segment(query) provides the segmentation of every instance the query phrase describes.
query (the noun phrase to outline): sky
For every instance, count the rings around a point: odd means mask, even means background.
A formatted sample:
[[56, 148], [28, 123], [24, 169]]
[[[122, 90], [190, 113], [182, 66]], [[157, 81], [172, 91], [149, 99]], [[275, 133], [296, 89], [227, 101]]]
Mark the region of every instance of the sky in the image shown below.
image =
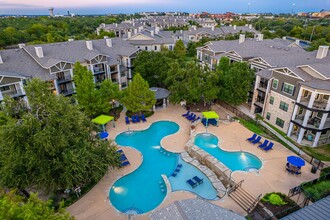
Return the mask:
[[277, 13], [306, 12], [316, 12], [322, 9], [330, 10], [330, 0], [92, 0], [28, 0], [0, 0], [0, 14], [12, 14], [47, 15], [49, 7], [54, 7], [54, 14], [65, 14], [69, 11], [75, 14], [85, 14], [132, 13], [146, 11], [182, 11], [191, 13], [195, 13], [205, 11], [212, 13], [223, 13], [228, 11], [238, 13], [251, 13], [268, 12]]

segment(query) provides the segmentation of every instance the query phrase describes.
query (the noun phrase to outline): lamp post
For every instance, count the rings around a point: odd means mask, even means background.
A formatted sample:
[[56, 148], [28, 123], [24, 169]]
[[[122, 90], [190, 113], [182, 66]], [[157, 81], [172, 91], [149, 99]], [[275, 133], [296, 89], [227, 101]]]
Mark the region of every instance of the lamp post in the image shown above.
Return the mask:
[[112, 106], [114, 117], [116, 117], [115, 106], [115, 100], [113, 98], [112, 102]]

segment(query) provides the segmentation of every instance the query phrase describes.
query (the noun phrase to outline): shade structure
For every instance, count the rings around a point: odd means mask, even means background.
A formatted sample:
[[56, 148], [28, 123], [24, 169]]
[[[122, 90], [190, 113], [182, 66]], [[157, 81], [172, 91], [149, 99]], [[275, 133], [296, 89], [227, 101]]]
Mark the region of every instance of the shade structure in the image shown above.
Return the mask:
[[288, 156], [287, 158], [287, 162], [288, 162], [293, 165], [299, 167], [300, 167], [305, 165], [305, 161], [299, 157], [295, 156]]
[[[209, 123], [209, 119], [211, 124], [212, 123], [214, 125], [218, 126], [219, 116], [215, 111], [209, 111], [207, 112], [202, 112], [203, 118], [207, 119], [206, 120], [204, 125], [207, 127]], [[213, 123], [212, 121], [213, 119]]]
[[214, 111], [209, 111], [207, 112], [202, 112], [204, 118], [209, 119], [219, 119], [219, 115]]
[[103, 125], [115, 119], [114, 118], [114, 117], [106, 115], [101, 115], [97, 117], [93, 119], [92, 118], [92, 122], [100, 125]]

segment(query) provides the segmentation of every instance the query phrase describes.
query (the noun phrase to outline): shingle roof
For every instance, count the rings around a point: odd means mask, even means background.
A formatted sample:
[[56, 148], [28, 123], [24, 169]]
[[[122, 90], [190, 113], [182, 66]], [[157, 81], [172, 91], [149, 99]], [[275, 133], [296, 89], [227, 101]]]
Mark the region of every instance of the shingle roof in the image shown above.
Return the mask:
[[320, 200], [314, 203], [295, 212], [281, 219], [282, 220], [306, 220], [315, 219], [322, 220], [326, 220], [330, 219], [330, 209], [329, 211], [330, 203], [330, 196], [327, 196], [327, 197]]
[[155, 96], [157, 100], [159, 99], [163, 99], [168, 97], [170, 94], [170, 93], [167, 89], [154, 87], [152, 87], [149, 89], [155, 92]]

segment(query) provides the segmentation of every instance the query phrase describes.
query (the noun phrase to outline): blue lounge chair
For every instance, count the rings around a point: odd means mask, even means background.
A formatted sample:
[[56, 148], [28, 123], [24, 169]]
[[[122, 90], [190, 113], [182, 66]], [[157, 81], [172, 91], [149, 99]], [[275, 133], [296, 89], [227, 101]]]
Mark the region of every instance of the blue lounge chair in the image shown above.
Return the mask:
[[200, 177], [194, 176], [193, 179], [194, 180], [199, 184], [203, 183], [203, 179], [198, 178]]
[[120, 156], [120, 160], [124, 160], [122, 161], [127, 160], [127, 158], [125, 154], [121, 154]]
[[210, 119], [209, 118], [208, 123], [214, 126], [217, 126], [217, 121], [214, 119]]
[[177, 173], [176, 172], [172, 173], [171, 177], [172, 176], [173, 177], [177, 176]]
[[299, 170], [294, 173], [296, 175], [301, 175], [301, 171]]
[[132, 123], [136, 123], [137, 122], [135, 118], [135, 116], [133, 116], [131, 117]]
[[265, 140], [264, 141], [264, 142], [258, 146], [259, 148], [263, 148], [267, 146], [269, 142], [267, 139]]
[[192, 122], [198, 121], [200, 119], [199, 115], [198, 118], [194, 119]]
[[193, 116], [195, 114], [193, 113], [189, 114], [191, 115], [186, 116], [187, 119]]
[[260, 142], [261, 138], [261, 136], [258, 136], [255, 140], [251, 141], [252, 144], [256, 144]]
[[180, 172], [180, 168], [176, 168], [175, 171], [176, 172]]
[[193, 188], [197, 186], [197, 183], [190, 179], [189, 178], [186, 182]]
[[125, 157], [120, 157], [120, 161], [122, 162], [127, 161], [127, 158]]
[[144, 114], [142, 112], [141, 116], [141, 120], [144, 122], [146, 122], [146, 119]]
[[262, 148], [263, 150], [268, 151], [272, 149], [273, 149], [274, 143], [272, 142], [270, 142], [268, 146], [264, 148]]
[[190, 113], [190, 111], [187, 111], [187, 113], [181, 115], [184, 117], [188, 116]]
[[129, 161], [124, 161], [126, 162], [122, 162], [121, 165], [123, 167], [129, 165], [130, 165]]
[[130, 124], [130, 121], [128, 117], [126, 115], [125, 120], [125, 121], [127, 125]]
[[124, 150], [120, 149], [115, 152], [122, 154], [124, 152], [122, 151]]
[[255, 140], [255, 139], [257, 136], [258, 135], [254, 133], [251, 137], [247, 139], [247, 141], [251, 141]]
[[139, 123], [140, 121], [140, 119], [138, 115], [135, 116], [137, 122]]
[[205, 127], [206, 125], [206, 119], [204, 118], [202, 118], [202, 121], [200, 122], [202, 122]]
[[181, 168], [183, 166], [181, 165], [183, 164], [179, 163], [178, 162], [177, 167]]
[[196, 115], [192, 115], [194, 116], [190, 118], [188, 118], [188, 120], [192, 121], [196, 119]]

